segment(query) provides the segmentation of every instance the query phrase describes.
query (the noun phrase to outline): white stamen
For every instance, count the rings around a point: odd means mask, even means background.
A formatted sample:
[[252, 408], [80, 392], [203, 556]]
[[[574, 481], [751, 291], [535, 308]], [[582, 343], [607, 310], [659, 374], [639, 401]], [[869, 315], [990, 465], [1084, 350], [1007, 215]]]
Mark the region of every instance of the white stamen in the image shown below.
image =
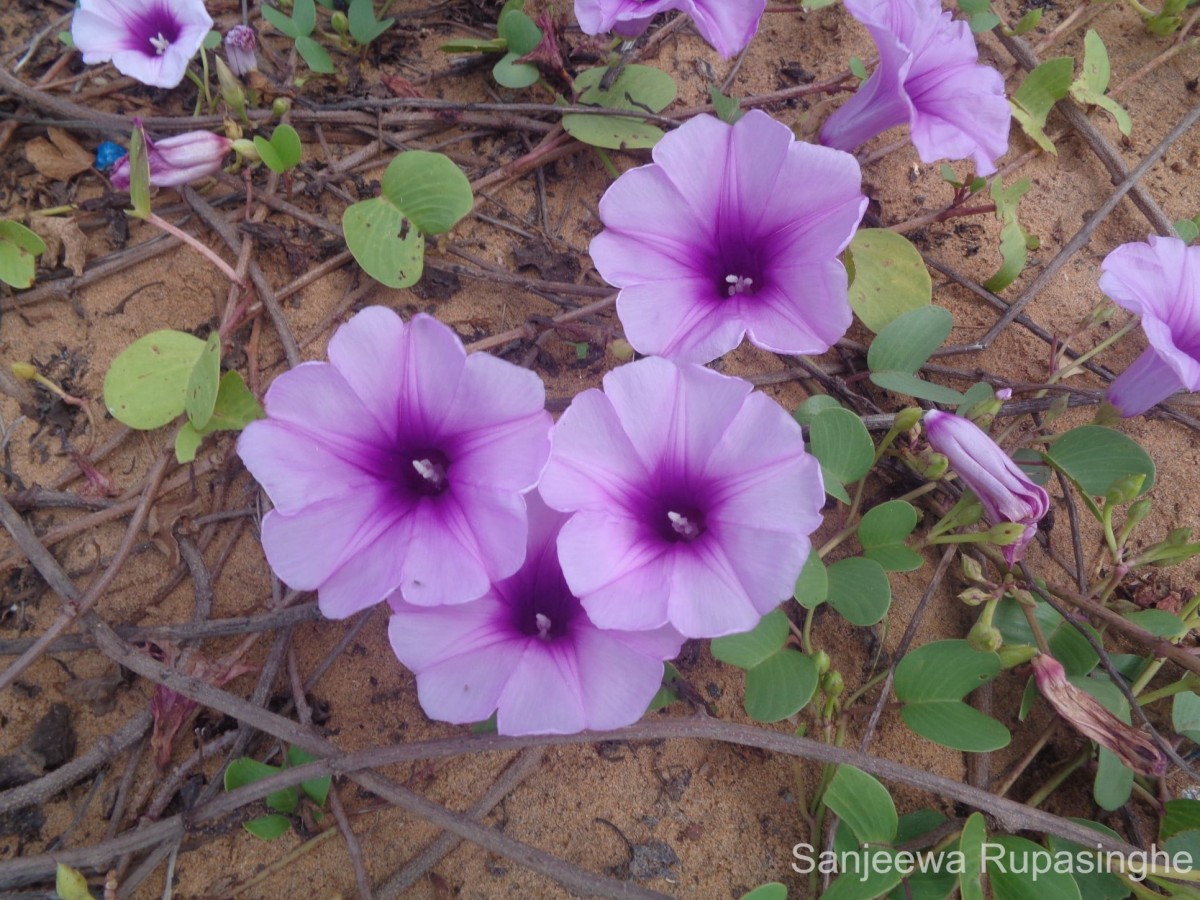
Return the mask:
[[535, 621], [538, 632], [538, 638], [545, 640], [550, 638], [549, 632], [552, 626], [551, 620], [543, 614], [537, 613], [535, 616]]
[[727, 296], [731, 297], [745, 292], [752, 288], [754, 283], [752, 278], [745, 276], [731, 275], [726, 276], [725, 282], [731, 286], [727, 290]]
[[686, 539], [691, 540], [699, 535], [700, 529], [686, 517], [674, 511], [668, 511], [667, 516], [674, 531], [682, 537]]
[[155, 49], [157, 55], [163, 55], [170, 45], [170, 43], [160, 32], [155, 36], [150, 38], [150, 43]]
[[438, 487], [444, 481], [445, 475], [443, 467], [427, 459], [416, 459], [412, 461], [412, 465], [419, 475], [431, 484]]

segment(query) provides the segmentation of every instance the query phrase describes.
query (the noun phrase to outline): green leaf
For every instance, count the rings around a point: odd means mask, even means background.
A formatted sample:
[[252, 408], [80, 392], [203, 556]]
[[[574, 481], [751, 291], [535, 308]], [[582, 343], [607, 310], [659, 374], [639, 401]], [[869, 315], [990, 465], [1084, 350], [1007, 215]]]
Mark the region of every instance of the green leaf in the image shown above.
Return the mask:
[[[1081, 900], [1079, 889], [1071, 875], [1060, 871], [1040, 871], [1051, 863], [1045, 848], [1026, 839], [1009, 835], [996, 835], [991, 839], [1003, 848], [1003, 862], [988, 867], [988, 878], [994, 900]], [[1043, 861], [1037, 879], [1030, 877], [1038, 860]]]
[[380, 21], [376, 20], [373, 0], [351, 0], [348, 11], [348, 23], [350, 33], [354, 40], [360, 44], [366, 46], [380, 36], [395, 23], [395, 18], [390, 18]]
[[213, 332], [209, 336], [189, 375], [185, 395], [185, 408], [190, 424], [197, 429], [203, 429], [211, 418], [215, 406], [220, 379], [221, 343], [217, 332]]
[[[313, 803], [320, 807], [324, 806], [331, 788], [332, 776], [324, 776], [319, 778], [306, 780], [300, 783], [300, 787]], [[288, 747], [287, 755], [288, 765], [292, 768], [314, 762], [318, 759], [297, 746]]]
[[984, 752], [1006, 746], [1011, 738], [1008, 731], [1001, 723], [960, 702], [966, 694], [995, 677], [1000, 669], [1000, 659], [995, 653], [976, 651], [964, 640], [945, 640], [924, 645], [905, 656], [897, 666], [894, 685], [897, 698], [902, 702], [901, 716], [907, 725], [923, 737], [948, 747], [971, 752]]
[[823, 796], [823, 803], [841, 819], [852, 831], [860, 844], [890, 844], [895, 837], [898, 827], [898, 814], [888, 790], [876, 779], [851, 765], [839, 765]]
[[205, 36], [202, 42], [202, 47], [208, 51], [216, 50], [221, 44], [222, 40], [222, 36], [220, 32], [216, 30], [210, 30]]
[[1200, 830], [1200, 801], [1185, 799], [1168, 800], [1164, 805], [1164, 814], [1160, 822], [1159, 831], [1159, 841], [1164, 842], [1179, 833], [1191, 830]]
[[[1200, 696], [1190, 690], [1178, 693], [1174, 696], [1172, 706], [1172, 724], [1175, 731], [1187, 737], [1195, 743], [1200, 744]], [[1200, 823], [1195, 827], [1200, 828]]]
[[1031, 31], [1039, 25], [1043, 14], [1043, 9], [1035, 7], [1024, 14], [1014, 27], [1010, 30], [1005, 30], [1005, 35], [1011, 37], [1023, 35]]
[[1158, 637], [1169, 639], [1181, 638], [1189, 632], [1189, 627], [1177, 616], [1165, 610], [1157, 609], [1148, 609], [1124, 614], [1123, 618]]
[[709, 85], [708, 92], [715, 111], [718, 118], [725, 123], [733, 125], [742, 117], [743, 113], [740, 107], [738, 98], [724, 95], [716, 85]]
[[1185, 244], [1192, 244], [1200, 235], [1200, 227], [1194, 219], [1182, 219], [1174, 222], [1174, 228], [1179, 238], [1183, 240]]
[[146, 335], [133, 343], [114, 360], [105, 378], [103, 390], [107, 409], [119, 421], [139, 430], [150, 430], [167, 424], [184, 412], [191, 373], [205, 349], [206, 343], [191, 335], [171, 330], [163, 330]]
[[801, 5], [802, 9], [809, 11], [825, 8], [835, 4], [838, 0], [802, 0]]
[[384, 174], [380, 197], [353, 204], [343, 213], [343, 226], [348, 247], [361, 267], [372, 277], [389, 287], [398, 288], [410, 286], [418, 281], [423, 269], [424, 235], [447, 232], [472, 209], [473, 198], [469, 182], [458, 166], [442, 154], [414, 150], [402, 153], [392, 160]]
[[1000, 292], [1018, 277], [1026, 264], [1029, 250], [1038, 247], [1038, 240], [1029, 234], [1019, 220], [1018, 215], [1020, 198], [1030, 189], [1030, 181], [1024, 177], [1006, 189], [998, 176], [990, 184], [990, 194], [996, 206], [996, 217], [1002, 224], [999, 250], [1003, 261], [1001, 267], [983, 286], [992, 292]]
[[742, 895], [741, 900], [787, 900], [787, 888], [782, 883], [772, 882], [757, 887]]
[[[227, 792], [278, 774], [282, 771], [279, 767], [269, 765], [250, 758], [240, 758], [231, 762], [224, 772], [224, 787]], [[289, 813], [295, 810], [298, 803], [298, 797], [294, 788], [288, 787], [267, 795], [266, 806], [280, 812]]]
[[[1101, 808], [1111, 811], [1118, 809], [1128, 802], [1132, 790], [1134, 773], [1124, 765], [1118, 757], [1106, 748], [1100, 746], [1098, 754], [1098, 764], [1093, 786], [1093, 798]], [[1087, 677], [1069, 676], [1068, 680], [1074, 685], [1090, 694], [1118, 719], [1127, 725], [1131, 722], [1129, 706], [1122, 692], [1106, 677]]]
[[85, 877], [77, 870], [58, 862], [56, 866], [56, 892], [59, 900], [92, 900]]
[[[1047, 835], [1048, 849], [1055, 854], [1064, 853], [1073, 855], [1075, 861], [1071, 866], [1071, 874], [1079, 889], [1081, 897], [1085, 897], [1089, 900], [1121, 900], [1129, 896], [1129, 890], [1116, 875], [1108, 871], [1093, 871], [1099, 867], [1094, 864], [1097, 858], [1094, 847], [1085, 847], [1052, 835]], [[1099, 823], [1071, 816], [1072, 821], [1093, 829], [1100, 833], [1116, 839], [1121, 839], [1117, 833]]]
[[1132, 129], [1132, 122], [1127, 111], [1106, 94], [1110, 77], [1110, 65], [1108, 52], [1102, 40], [1094, 30], [1089, 29], [1085, 36], [1085, 52], [1081, 76], [1071, 85], [1070, 93], [1080, 103], [1098, 106], [1110, 114], [1116, 122], [1122, 134], [1129, 135]]
[[852, 74], [861, 81], [865, 81], [868, 77], [868, 73], [862, 60], [856, 56], [851, 56], [848, 62], [848, 66]]
[[488, 40], [480, 39], [458, 38], [441, 45], [438, 49], [446, 53], [483, 53], [502, 52], [506, 51], [507, 43], [502, 37]]
[[263, 16], [280, 32], [293, 40], [301, 36], [301, 31], [290, 17], [275, 7], [264, 5], [259, 8]]
[[493, 76], [499, 85], [511, 89], [521, 89], [529, 87], [537, 83], [540, 79], [540, 73], [536, 66], [530, 64], [516, 62], [522, 54], [507, 52], [493, 67]]
[[[663, 111], [675, 98], [678, 89], [673, 79], [661, 69], [639, 65], [628, 65], [606, 91], [599, 87], [609, 67], [595, 68], [584, 71], [575, 80], [575, 90], [579, 95], [578, 104], [657, 113]], [[662, 130], [637, 118], [632, 118], [572, 113], [564, 115], [562, 123], [565, 130], [577, 139], [590, 145], [608, 149], [626, 149], [651, 148], [662, 136]]]
[[872, 373], [894, 372], [915, 373], [941, 345], [949, 335], [954, 322], [949, 311], [937, 306], [926, 306], [900, 315], [878, 333], [868, 349], [868, 367]]
[[290, 124], [282, 123], [275, 128], [269, 140], [261, 136], [254, 136], [254, 144], [264, 164], [274, 172], [281, 174], [299, 164], [302, 157], [302, 146], [298, 134]]
[[[1038, 602], [1034, 608], [1034, 616], [1050, 647], [1051, 655], [1061, 663], [1068, 675], [1085, 675], [1092, 671], [1098, 663], [1099, 657], [1087, 639], [1072, 622], [1068, 622], [1046, 603]], [[1005, 597], [996, 607], [993, 618], [993, 624], [1002, 634], [1006, 645], [1034, 645], [1036, 641], [1027, 619], [1019, 604], [1010, 597]], [[1101, 636], [1089, 623], [1080, 623], [1099, 641]]]
[[780, 721], [794, 714], [808, 704], [814, 694], [819, 678], [816, 666], [809, 657], [793, 649], [785, 648], [776, 652], [746, 672], [745, 708], [748, 715], [755, 721], [767, 723]]
[[874, 461], [875, 447], [869, 433], [859, 417], [848, 410], [838, 407], [824, 410], [813, 419], [809, 433], [810, 443], [809, 450], [820, 462], [827, 492], [849, 503], [844, 487], [838, 495], [833, 488], [857, 481], [866, 475]]
[[960, 850], [963, 855], [963, 869], [958, 881], [961, 900], [983, 900], [982, 876], [983, 872], [983, 845], [987, 838], [986, 823], [981, 813], [973, 812], [968, 818], [963, 828], [960, 839]]
[[794, 598], [802, 606], [809, 609], [817, 607], [827, 599], [829, 586], [827, 570], [815, 548], [811, 552], [797, 580], [794, 591]]
[[840, 403], [834, 398], [826, 394], [818, 394], [805, 399], [792, 415], [803, 426], [811, 425], [816, 416], [827, 409], [842, 408]]
[[1062, 471], [1088, 495], [1103, 497], [1117, 480], [1140, 474], [1146, 476], [1138, 496], [1143, 495], [1152, 488], [1155, 480], [1155, 466], [1153, 461], [1137, 443], [1122, 433], [1102, 426], [1084, 425], [1070, 430], [1059, 437], [1044, 452], [1043, 457]]
[[711, 643], [711, 654], [718, 660], [745, 669], [751, 669], [779, 651], [785, 645], [790, 630], [788, 620], [782, 609], [776, 609], [764, 616], [757, 626], [750, 631], [713, 639]]
[[678, 670], [669, 662], [665, 662], [661, 686], [649, 703], [648, 712], [663, 708], [680, 699], [677, 687], [677, 683], [680, 677]]
[[887, 571], [915, 571], [923, 565], [924, 558], [904, 544], [907, 539], [917, 525], [917, 511], [911, 504], [901, 500], [894, 500], [875, 506], [864, 515], [858, 529], [858, 539], [864, 551], [864, 556], [877, 562]]
[[145, 219], [151, 214], [150, 185], [150, 174], [148, 156], [146, 150], [146, 137], [140, 122], [135, 124], [131, 135], [129, 153], [130, 173], [129, 171], [130, 185], [129, 190], [132, 206], [131, 214], [138, 218]]
[[846, 266], [851, 279], [849, 293], [851, 307], [868, 329], [876, 334], [902, 314], [932, 304], [932, 281], [920, 253], [906, 237], [886, 229], [859, 229], [846, 251]]
[[251, 834], [263, 840], [275, 840], [291, 829], [291, 821], [286, 816], [274, 814], [254, 818], [243, 823], [243, 827]]
[[1057, 101], [1063, 99], [1069, 92], [1072, 80], [1074, 62], [1071, 57], [1057, 57], [1043, 62], [1028, 74], [1021, 85], [1013, 95], [1010, 103], [1014, 116], [1029, 136], [1047, 152], [1055, 154], [1056, 150], [1043, 131], [1049, 112]]
[[308, 35], [312, 33], [316, 25], [316, 10], [314, 0], [294, 0], [292, 16], [292, 20], [301, 36]]
[[334, 74], [336, 70], [332, 60], [328, 53], [323, 47], [310, 37], [306, 36], [300, 36], [295, 39], [295, 44], [297, 51], [312, 71], [321, 74]]
[[508, 50], [518, 56], [523, 56], [533, 51], [543, 39], [543, 32], [530, 17], [520, 9], [510, 8], [501, 13], [497, 26], [498, 35], [505, 40]]
[[964, 395], [956, 390], [922, 379], [919, 375], [899, 372], [871, 373], [870, 380], [883, 389], [945, 405], [955, 405], [961, 403]]
[[235, 371], [228, 371], [221, 378], [211, 418], [202, 429], [197, 429], [189, 422], [182, 426], [176, 436], [175, 449], [177, 459], [181, 464], [193, 461], [204, 436], [217, 431], [239, 431], [252, 421], [265, 417], [265, 413], [257, 400], [246, 386], [240, 374]]
[[959, 0], [958, 7], [968, 16], [970, 29], [974, 34], [988, 31], [1000, 24], [1001, 20], [991, 10], [988, 0]]
[[14, 221], [4, 220], [0, 222], [0, 280], [18, 289], [28, 288], [32, 285], [36, 270], [36, 257], [45, 252], [45, 244], [37, 234], [23, 225]]
[[877, 561], [860, 557], [849, 557], [835, 563], [828, 568], [828, 603], [852, 624], [862, 627], [877, 624], [886, 614], [891, 602], [890, 584], [885, 571]]

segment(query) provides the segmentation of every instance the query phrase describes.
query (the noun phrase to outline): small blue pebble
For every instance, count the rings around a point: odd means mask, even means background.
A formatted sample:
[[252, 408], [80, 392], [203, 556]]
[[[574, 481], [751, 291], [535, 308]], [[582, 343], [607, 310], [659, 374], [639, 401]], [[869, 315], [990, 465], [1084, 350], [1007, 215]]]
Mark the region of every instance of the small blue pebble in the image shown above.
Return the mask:
[[102, 172], [106, 172], [112, 168], [119, 160], [127, 154], [127, 150], [119, 145], [111, 141], [105, 141], [97, 147], [96, 156], [96, 168]]

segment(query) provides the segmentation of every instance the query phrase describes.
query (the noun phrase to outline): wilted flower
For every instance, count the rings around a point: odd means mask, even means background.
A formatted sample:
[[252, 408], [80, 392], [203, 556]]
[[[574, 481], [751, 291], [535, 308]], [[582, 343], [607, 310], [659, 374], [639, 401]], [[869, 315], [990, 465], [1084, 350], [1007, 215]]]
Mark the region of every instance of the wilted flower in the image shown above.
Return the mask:
[[1036, 533], [1036, 524], [1050, 509], [1048, 493], [1032, 481], [988, 435], [968, 419], [931, 409], [923, 419], [930, 447], [947, 457], [951, 467], [982, 504], [985, 518], [993, 527], [1009, 522], [1024, 527], [1023, 533], [1015, 542], [1002, 545], [1003, 555], [1011, 566], [1019, 560]]
[[995, 161], [1007, 151], [1011, 114], [1001, 75], [990, 67], [978, 64], [977, 46], [966, 22], [954, 21], [938, 0], [845, 0], [846, 9], [869, 29], [880, 53], [878, 67], [857, 93], [827, 119], [820, 132], [821, 144], [850, 151], [887, 129], [908, 123], [911, 139], [922, 162], [973, 157], [977, 174], [988, 175], [996, 170]]
[[649, 631], [600, 630], [592, 623], [563, 578], [555, 542], [566, 516], [548, 509], [535, 491], [528, 495], [529, 531], [527, 560], [516, 574], [495, 584], [482, 599], [450, 607], [417, 607], [393, 599], [389, 635], [396, 657], [416, 674], [419, 702], [431, 718], [457, 723], [481, 721], [497, 710], [497, 731], [509, 735], [577, 732], [584, 729], [610, 729], [630, 724], [642, 716], [662, 681], [663, 661], [677, 654], [683, 638], [669, 626]]
[[1130, 243], [1119, 246], [1106, 257], [1101, 266], [1100, 288], [1121, 307], [1140, 316], [1149, 346], [1131, 366], [1110, 384], [1107, 399], [1125, 417], [1139, 415], [1179, 390], [1200, 390], [1200, 246], [1190, 247], [1178, 238], [1150, 236], [1149, 243]]
[[757, 345], [776, 352], [819, 355], [842, 337], [852, 321], [845, 268], [837, 257], [851, 241], [868, 200], [862, 195], [860, 166], [849, 154], [795, 141], [791, 130], [761, 111], [750, 111], [732, 127], [707, 114], [694, 117], [659, 141], [653, 151], [654, 163], [625, 172], [606, 192], [599, 206], [605, 229], [591, 242], [590, 253], [601, 276], [621, 289], [616, 306], [630, 344], [640, 352], [691, 362], [708, 362], [735, 348], [745, 334]]
[[118, 71], [148, 85], [172, 89], [182, 81], [189, 62], [199, 49], [213, 24], [202, 0], [80, 0], [79, 8], [74, 13], [71, 30], [72, 39], [87, 65], [111, 61]]
[[230, 70], [237, 76], [243, 76], [252, 71], [257, 71], [257, 62], [256, 51], [258, 43], [254, 29], [246, 25], [239, 24], [231, 28], [224, 37], [224, 45]]
[[454, 331], [431, 317], [417, 314], [408, 324], [386, 307], [370, 307], [339, 328], [328, 345], [329, 363], [306, 363], [278, 377], [265, 396], [266, 419], [249, 424], [239, 439], [238, 453], [276, 505], [262, 522], [262, 544], [274, 571], [293, 588], [319, 591], [319, 607], [329, 618], [344, 618], [400, 590], [407, 602], [423, 605], [461, 603], [481, 597], [493, 582], [513, 574], [524, 560], [527, 525], [523, 492], [533, 487], [548, 455], [551, 419], [544, 409], [544, 388], [534, 373], [486, 354], [467, 354]]
[[1112, 752], [1131, 770], [1149, 776], [1161, 776], [1167, 771], [1167, 757], [1143, 732], [1120, 721], [1090, 694], [1070, 683], [1061, 664], [1052, 657], [1038, 653], [1031, 661], [1039, 691], [1051, 704], [1060, 716], [1079, 732]]
[[820, 525], [824, 493], [819, 464], [805, 452], [799, 425], [780, 406], [745, 382], [693, 364], [678, 365], [661, 358], [650, 358], [619, 367], [604, 377], [604, 391], [589, 390], [577, 395], [554, 429], [551, 456], [539, 489], [553, 508], [575, 513], [558, 536], [559, 557], [566, 580], [593, 622], [602, 628], [641, 630], [671, 625], [686, 637], [713, 637], [752, 629], [762, 616], [789, 596], [810, 550], [809, 535]]
[[691, 16], [701, 36], [725, 58], [731, 57], [746, 47], [755, 34], [767, 0], [575, 0], [575, 14], [584, 33], [593, 35], [612, 31], [624, 37], [636, 37], [646, 29], [655, 15], [673, 9]]
[[[225, 136], [206, 131], [191, 131], [153, 142], [147, 137], [145, 142], [151, 185], [157, 187], [175, 187], [187, 184], [214, 174], [220, 170], [224, 157], [233, 145]], [[110, 177], [113, 187], [118, 190], [128, 190], [130, 186], [130, 159], [127, 153], [113, 167]]]

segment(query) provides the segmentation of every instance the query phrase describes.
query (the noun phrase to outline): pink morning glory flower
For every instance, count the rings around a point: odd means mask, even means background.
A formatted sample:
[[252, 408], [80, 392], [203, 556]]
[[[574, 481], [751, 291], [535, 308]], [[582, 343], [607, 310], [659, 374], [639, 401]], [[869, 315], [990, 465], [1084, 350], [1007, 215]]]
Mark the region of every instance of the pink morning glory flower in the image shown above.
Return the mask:
[[419, 607], [393, 600], [388, 636], [399, 660], [416, 674], [419, 701], [430, 718], [461, 724], [484, 720], [497, 711], [497, 732], [510, 735], [560, 733], [617, 728], [640, 719], [661, 683], [664, 661], [677, 655], [683, 637], [668, 627], [643, 632], [597, 629], [565, 582], [554, 543], [566, 517], [547, 508], [535, 491], [527, 496], [529, 511], [528, 554], [519, 572], [495, 584], [482, 599], [450, 607]]
[[[206, 131], [194, 131], [180, 134], [155, 142], [146, 137], [145, 142], [151, 185], [157, 187], [175, 187], [187, 184], [214, 174], [220, 170], [224, 157], [232, 147], [231, 141], [222, 135]], [[130, 160], [127, 154], [115, 163], [110, 176], [113, 187], [118, 190], [128, 190], [130, 186]]]
[[820, 131], [820, 143], [850, 152], [879, 133], [902, 124], [910, 125], [910, 135], [922, 162], [972, 157], [978, 175], [988, 175], [996, 170], [995, 161], [1007, 151], [1011, 114], [1001, 75], [992, 68], [977, 63], [977, 47], [966, 22], [954, 21], [937, 0], [845, 0], [846, 9], [869, 29], [880, 53], [879, 65], [855, 95], [828, 118]]
[[686, 637], [714, 637], [753, 629], [761, 617], [789, 596], [810, 550], [809, 536], [820, 524], [824, 493], [819, 464], [805, 451], [799, 425], [779, 405], [746, 382], [693, 364], [678, 364], [656, 356], [619, 367], [604, 377], [604, 391], [591, 389], [576, 396], [553, 430], [551, 457], [539, 488], [550, 507], [574, 513], [558, 538], [559, 557], [567, 582], [597, 627], [628, 630], [656, 629], [669, 624]]
[[111, 61], [118, 71], [148, 85], [172, 89], [182, 81], [189, 62], [199, 49], [213, 22], [201, 0], [81, 0], [72, 20], [72, 39], [87, 65]]
[[930, 447], [946, 456], [950, 466], [966, 486], [979, 498], [984, 510], [984, 517], [990, 524], [1013, 523], [1026, 526], [1016, 542], [1000, 547], [1010, 567], [1021, 559], [1025, 549], [1036, 535], [1037, 522], [1049, 512], [1050, 502], [1047, 492], [1028, 477], [993, 439], [969, 419], [931, 409], [923, 419]]
[[646, 29], [655, 15], [672, 10], [677, 10], [690, 16], [701, 36], [725, 58], [730, 58], [746, 47], [755, 34], [767, 0], [575, 0], [575, 12], [582, 31], [592, 35], [613, 31], [623, 37], [636, 37]]
[[527, 525], [523, 493], [534, 487], [548, 455], [551, 419], [544, 409], [544, 387], [536, 374], [486, 354], [468, 354], [451, 328], [424, 314], [406, 323], [390, 309], [371, 306], [337, 330], [328, 347], [329, 363], [308, 362], [276, 378], [265, 396], [266, 419], [249, 424], [238, 441], [238, 453], [276, 506], [262, 522], [262, 545], [272, 568], [292, 588], [318, 591], [319, 606], [326, 617], [341, 618], [373, 605], [399, 589], [406, 601], [421, 605], [464, 602], [480, 598], [493, 582], [513, 574], [524, 560]]
[[653, 164], [626, 171], [604, 194], [599, 209], [605, 229], [591, 241], [590, 252], [600, 276], [620, 290], [616, 307], [630, 344], [641, 353], [700, 363], [711, 361], [737, 347], [744, 335], [763, 349], [794, 354], [821, 354], [844, 335], [853, 319], [847, 292], [847, 274], [838, 257], [851, 240], [868, 201], [861, 192], [861, 172], [857, 161], [847, 153], [796, 141], [789, 127], [754, 109], [731, 126], [709, 115], [696, 116], [660, 140], [653, 150]]
[[1139, 315], [1149, 346], [1131, 366], [1111, 383], [1106, 399], [1125, 417], [1139, 415], [1180, 390], [1200, 390], [1200, 246], [1189, 247], [1179, 238], [1150, 236], [1149, 243], [1130, 243], [1119, 246], [1106, 257], [1101, 266], [1100, 289], [1121, 307]]

